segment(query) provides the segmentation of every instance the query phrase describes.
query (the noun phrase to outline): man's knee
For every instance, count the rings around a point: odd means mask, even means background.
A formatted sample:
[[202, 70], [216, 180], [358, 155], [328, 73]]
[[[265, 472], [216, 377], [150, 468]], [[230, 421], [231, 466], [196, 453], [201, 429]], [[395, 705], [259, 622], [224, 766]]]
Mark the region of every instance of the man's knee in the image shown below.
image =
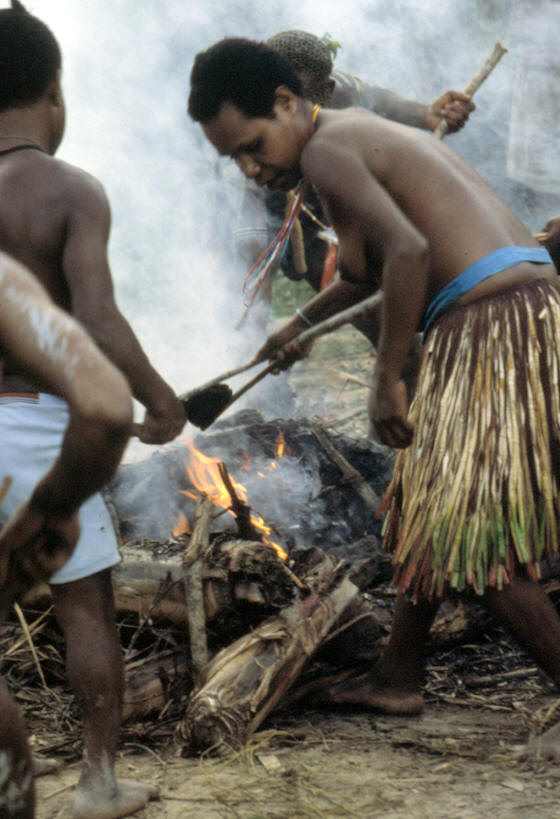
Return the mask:
[[114, 623], [114, 601], [111, 577], [111, 569], [105, 569], [90, 576], [66, 583], [56, 584], [51, 585], [57, 621], [65, 633], [71, 628], [83, 628], [92, 623]]

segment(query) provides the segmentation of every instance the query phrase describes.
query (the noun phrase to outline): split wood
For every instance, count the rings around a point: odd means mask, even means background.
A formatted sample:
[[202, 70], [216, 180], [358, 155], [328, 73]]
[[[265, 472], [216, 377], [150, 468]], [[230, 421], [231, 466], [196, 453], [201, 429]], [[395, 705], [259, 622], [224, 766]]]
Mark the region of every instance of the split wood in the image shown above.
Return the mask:
[[237, 367], [231, 369], [213, 378], [209, 381], [194, 390], [185, 392], [179, 395], [179, 399], [186, 402], [193, 394], [201, 392], [219, 383], [227, 380], [250, 369], [258, 364], [259, 360], [254, 356], [250, 361]]
[[[481, 68], [465, 88], [464, 93], [472, 97], [477, 90], [490, 74], [507, 50], [498, 41], [494, 46], [492, 51]], [[449, 127], [446, 119], [441, 119], [437, 127], [434, 132], [435, 138], [442, 139], [448, 131]]]
[[343, 564], [325, 555], [304, 575], [303, 580], [309, 590], [305, 595], [296, 593], [293, 603], [217, 654], [203, 670], [198, 688], [193, 694], [181, 727], [182, 733], [192, 749], [222, 751], [243, 745], [258, 728], [266, 717], [284, 698], [287, 691], [299, 676], [303, 667], [324, 639], [334, 623], [359, 592], [343, 571]]

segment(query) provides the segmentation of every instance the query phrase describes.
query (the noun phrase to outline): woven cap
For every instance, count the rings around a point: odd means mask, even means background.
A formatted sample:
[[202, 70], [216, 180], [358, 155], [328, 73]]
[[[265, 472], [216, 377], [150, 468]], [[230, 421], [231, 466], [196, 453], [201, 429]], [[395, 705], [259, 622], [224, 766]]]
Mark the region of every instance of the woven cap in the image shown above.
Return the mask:
[[287, 30], [273, 36], [267, 40], [267, 45], [286, 58], [303, 78], [305, 96], [314, 102], [325, 103], [330, 95], [330, 88], [328, 83], [333, 66], [331, 51], [325, 41], [310, 33], [298, 30]]

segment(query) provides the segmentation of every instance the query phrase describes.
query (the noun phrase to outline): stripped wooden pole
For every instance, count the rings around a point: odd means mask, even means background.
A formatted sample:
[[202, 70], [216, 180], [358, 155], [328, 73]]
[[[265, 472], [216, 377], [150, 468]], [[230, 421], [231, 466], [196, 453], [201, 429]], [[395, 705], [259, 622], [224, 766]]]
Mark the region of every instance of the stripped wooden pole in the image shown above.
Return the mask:
[[[498, 41], [494, 46], [492, 51], [481, 68], [464, 89], [464, 93], [472, 97], [477, 90], [490, 74], [507, 50]], [[435, 138], [442, 139], [448, 131], [449, 126], [445, 119], [441, 119], [437, 127], [434, 132]]]

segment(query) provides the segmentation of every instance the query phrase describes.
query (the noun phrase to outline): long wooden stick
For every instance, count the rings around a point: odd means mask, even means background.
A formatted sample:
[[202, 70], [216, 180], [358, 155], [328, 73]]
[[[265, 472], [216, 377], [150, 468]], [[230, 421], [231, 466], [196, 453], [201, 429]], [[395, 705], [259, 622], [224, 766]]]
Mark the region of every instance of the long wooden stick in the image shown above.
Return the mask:
[[[375, 294], [348, 308], [333, 315], [298, 335], [289, 343], [298, 343], [302, 345], [319, 337], [325, 335], [354, 320], [362, 317], [380, 304], [382, 299], [382, 291], [377, 291]], [[278, 362], [273, 360], [249, 381], [234, 393], [228, 407], [278, 366]]]
[[198, 393], [212, 386], [225, 381], [234, 376], [242, 373], [250, 369], [260, 363], [254, 356], [250, 361], [217, 376], [196, 389], [184, 393], [179, 396], [179, 400], [186, 401], [193, 393]]
[[[343, 325], [363, 316], [373, 308], [381, 303], [381, 290], [370, 297], [328, 318], [303, 332], [292, 341], [303, 344], [320, 336], [331, 332]], [[200, 393], [208, 388], [224, 381], [253, 367], [261, 361], [253, 357], [250, 361], [215, 377], [201, 386], [180, 395], [179, 398], [184, 401], [194, 394]], [[232, 396], [232, 401], [237, 399], [269, 373], [277, 366], [274, 361], [267, 368], [259, 373]]]
[[[500, 60], [507, 51], [498, 41], [494, 46], [492, 51], [481, 68], [464, 89], [464, 93], [471, 96], [477, 91], [480, 86], [486, 79]], [[434, 132], [435, 138], [442, 139], [448, 131], [449, 126], [445, 119], [441, 119], [437, 127]]]

